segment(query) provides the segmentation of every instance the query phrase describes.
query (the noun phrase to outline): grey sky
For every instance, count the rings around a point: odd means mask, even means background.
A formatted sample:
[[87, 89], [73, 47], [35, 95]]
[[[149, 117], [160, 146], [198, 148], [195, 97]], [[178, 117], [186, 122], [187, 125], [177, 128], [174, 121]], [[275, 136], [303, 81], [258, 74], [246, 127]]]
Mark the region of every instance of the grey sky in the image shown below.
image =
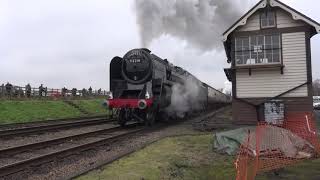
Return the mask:
[[[20, 85], [24, 85], [29, 82], [38, 86], [41, 82], [50, 87], [61, 87], [65, 85], [69, 88], [73, 87], [82, 88], [91, 85], [95, 88], [108, 88], [109, 82], [108, 75], [109, 71], [108, 64], [111, 58], [115, 56], [123, 56], [125, 52], [132, 48], [141, 47], [141, 43], [132, 0], [116, 0], [112, 1], [100, 0], [30, 0], [26, 1], [18, 0], [0, 0], [0, 83], [8, 81]], [[149, 48], [160, 57], [167, 58], [175, 64], [185, 68], [202, 80], [217, 88], [223, 87], [226, 79], [222, 69], [229, 66], [226, 62], [225, 53], [221, 51], [203, 51], [188, 43], [175, 37], [166, 35], [152, 41]], [[318, 12], [319, 1], [309, 0], [282, 0], [284, 2], [309, 16], [319, 22], [320, 16]], [[320, 50], [320, 35], [316, 35], [312, 41], [313, 74], [315, 78], [320, 78]], [[258, 1], [250, 0], [248, 4], [252, 5]], [[245, 5], [244, 9], [248, 9], [250, 5]]]

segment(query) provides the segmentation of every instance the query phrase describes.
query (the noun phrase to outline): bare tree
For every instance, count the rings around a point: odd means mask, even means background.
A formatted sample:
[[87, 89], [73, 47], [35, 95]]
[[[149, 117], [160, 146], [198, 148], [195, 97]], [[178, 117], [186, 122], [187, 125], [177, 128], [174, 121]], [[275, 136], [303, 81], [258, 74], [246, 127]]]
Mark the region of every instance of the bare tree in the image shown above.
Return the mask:
[[313, 92], [314, 96], [320, 96], [320, 79], [316, 79], [313, 83]]

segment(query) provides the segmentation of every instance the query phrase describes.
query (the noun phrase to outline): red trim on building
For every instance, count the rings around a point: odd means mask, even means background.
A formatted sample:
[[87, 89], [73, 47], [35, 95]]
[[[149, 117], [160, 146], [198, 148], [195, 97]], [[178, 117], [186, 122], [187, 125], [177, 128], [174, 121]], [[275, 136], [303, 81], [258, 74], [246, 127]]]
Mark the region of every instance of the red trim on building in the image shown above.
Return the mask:
[[147, 105], [146, 107], [148, 108], [148, 107], [152, 106], [153, 102], [153, 99], [108, 99], [110, 100], [106, 100], [107, 104], [109, 108], [138, 108], [138, 104], [141, 100], [145, 100], [145, 101]]

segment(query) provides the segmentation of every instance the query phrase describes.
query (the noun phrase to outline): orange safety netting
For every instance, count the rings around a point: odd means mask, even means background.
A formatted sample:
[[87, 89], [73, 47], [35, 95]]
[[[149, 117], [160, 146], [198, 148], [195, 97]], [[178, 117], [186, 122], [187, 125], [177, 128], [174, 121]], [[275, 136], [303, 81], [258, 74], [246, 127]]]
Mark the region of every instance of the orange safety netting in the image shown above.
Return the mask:
[[240, 147], [235, 164], [237, 175], [237, 180], [253, 180], [257, 173], [273, 170], [276, 170], [291, 165], [295, 164], [304, 160], [316, 157], [320, 154], [320, 146], [315, 119], [312, 113], [288, 113], [282, 125], [274, 125], [259, 123], [256, 130], [252, 132], [248, 131], [248, 134], [244, 142]]

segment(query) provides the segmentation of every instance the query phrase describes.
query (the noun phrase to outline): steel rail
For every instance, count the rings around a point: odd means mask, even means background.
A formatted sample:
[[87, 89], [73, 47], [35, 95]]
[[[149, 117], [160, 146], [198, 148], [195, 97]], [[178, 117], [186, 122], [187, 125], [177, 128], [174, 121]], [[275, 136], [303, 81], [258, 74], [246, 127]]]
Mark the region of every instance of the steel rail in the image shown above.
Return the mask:
[[53, 130], [61, 130], [69, 128], [80, 127], [91, 125], [97, 125], [111, 122], [115, 121], [113, 119], [109, 120], [105, 118], [90, 118], [86, 119], [84, 118], [83, 120], [73, 121], [61, 123], [56, 123], [52, 124], [35, 126], [29, 127], [25, 127], [12, 129], [4, 130], [0, 130], [0, 138], [8, 138], [14, 136], [21, 135], [25, 135], [35, 133], [40, 133]]
[[[114, 135], [110, 134], [100, 134], [99, 137], [103, 139], [101, 139], [95, 140], [91, 142], [86, 143], [77, 145], [72, 147], [64, 148], [64, 149], [48, 153], [32, 157], [28, 159], [23, 160], [14, 162], [0, 167], [0, 180], [2, 176], [3, 177], [7, 176], [31, 167], [36, 166], [52, 161], [56, 159], [59, 159], [59, 157], [66, 157], [70, 155], [71, 154], [75, 154], [80, 153], [88, 149], [91, 149], [95, 147], [100, 146], [109, 142], [114, 141], [121, 138], [140, 132], [146, 128], [140, 127], [142, 128], [134, 129], [121, 129], [126, 131], [128, 131], [123, 133]], [[100, 136], [104, 135], [108, 137], [103, 138]], [[116, 128], [115, 128], [111, 131], [115, 132]], [[92, 131], [92, 135], [94, 134]], [[18, 147], [19, 149], [22, 147]], [[32, 147], [31, 143], [30, 146]], [[106, 131], [108, 130], [103, 130]]]
[[29, 122], [16, 123], [8, 124], [2, 124], [0, 125], [0, 129], [7, 129], [14, 128], [18, 126], [24, 126], [26, 127], [39, 124], [50, 124], [59, 122], [74, 121], [86, 119], [102, 118], [106, 118], [108, 116], [106, 113], [105, 115], [87, 116], [83, 116], [67, 118], [63, 118], [48, 120], [41, 120]]
[[[34, 149], [38, 149], [45, 146], [53, 145], [58, 144], [72, 140], [76, 139], [85, 138], [101, 135], [105, 135], [107, 133], [112, 133], [118, 130], [127, 130], [125, 129], [124, 129], [120, 126], [113, 126], [115, 127], [104, 128], [104, 129], [87, 132], [58, 138], [54, 138], [49, 140], [42, 141], [34, 143], [24, 144], [26, 145], [17, 146], [1, 149], [0, 150], [0, 158], [5, 158], [9, 155], [16, 154], [20, 152], [30, 151]], [[137, 124], [130, 124], [126, 126], [128, 127], [132, 127], [136, 125]]]

